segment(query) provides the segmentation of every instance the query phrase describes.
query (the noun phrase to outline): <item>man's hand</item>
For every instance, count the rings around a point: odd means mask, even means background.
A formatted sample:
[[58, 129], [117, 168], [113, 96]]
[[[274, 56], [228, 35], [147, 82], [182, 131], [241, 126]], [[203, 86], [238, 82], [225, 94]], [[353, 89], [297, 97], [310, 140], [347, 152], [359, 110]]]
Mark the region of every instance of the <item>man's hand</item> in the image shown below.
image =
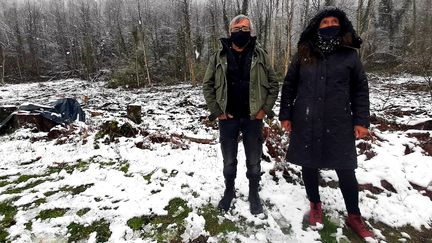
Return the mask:
[[292, 129], [291, 125], [291, 121], [287, 120], [282, 120], [281, 123], [281, 125], [283, 129], [284, 130], [289, 133], [289, 131], [290, 133]]
[[227, 119], [227, 115], [224, 113], [222, 114], [217, 117], [219, 121], [220, 120], [226, 120]]
[[265, 113], [264, 110], [261, 110], [257, 113], [256, 118], [257, 119], [261, 120], [265, 117]]
[[368, 129], [364, 127], [359, 125], [355, 125], [354, 130], [354, 134], [357, 140], [358, 139], [359, 139], [364, 137], [368, 135], [369, 134], [369, 130]]

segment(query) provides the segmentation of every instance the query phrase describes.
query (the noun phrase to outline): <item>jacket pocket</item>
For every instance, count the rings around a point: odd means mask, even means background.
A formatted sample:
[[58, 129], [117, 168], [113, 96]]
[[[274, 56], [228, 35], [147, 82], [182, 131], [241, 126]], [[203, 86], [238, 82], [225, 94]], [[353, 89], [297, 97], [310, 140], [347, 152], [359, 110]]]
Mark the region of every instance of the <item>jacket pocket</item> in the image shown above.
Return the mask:
[[216, 100], [219, 104], [223, 106], [224, 101], [223, 100], [225, 89], [224, 91], [225, 87], [224, 83], [225, 77], [224, 71], [221, 63], [216, 66], [215, 79], [215, 84]]
[[221, 86], [223, 81], [222, 81], [224, 77], [224, 74], [222, 66], [219, 62], [219, 64], [217, 64], [215, 74], [215, 88], [216, 90]]
[[257, 77], [260, 83], [260, 85], [266, 88], [269, 88], [270, 86], [268, 80], [268, 75], [266, 67], [262, 62], [259, 62], [257, 65], [258, 70], [257, 71]]

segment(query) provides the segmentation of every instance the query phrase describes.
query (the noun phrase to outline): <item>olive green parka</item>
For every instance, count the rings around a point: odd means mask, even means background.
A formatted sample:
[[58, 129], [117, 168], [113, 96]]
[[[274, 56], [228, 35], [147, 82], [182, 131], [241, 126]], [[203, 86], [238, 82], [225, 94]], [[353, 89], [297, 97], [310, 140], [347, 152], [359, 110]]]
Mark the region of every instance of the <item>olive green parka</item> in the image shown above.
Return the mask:
[[[271, 66], [269, 57], [266, 51], [256, 43], [253, 53], [251, 65], [249, 91], [250, 118], [254, 119], [260, 110], [264, 111], [268, 117], [272, 118], [275, 115], [272, 109], [278, 96], [279, 90], [279, 84], [276, 78], [275, 72]], [[219, 50], [211, 56], [203, 81], [203, 92], [208, 108], [210, 111], [209, 119], [214, 120], [220, 115], [226, 113], [228, 92], [227, 75], [227, 55], [221, 42]]]

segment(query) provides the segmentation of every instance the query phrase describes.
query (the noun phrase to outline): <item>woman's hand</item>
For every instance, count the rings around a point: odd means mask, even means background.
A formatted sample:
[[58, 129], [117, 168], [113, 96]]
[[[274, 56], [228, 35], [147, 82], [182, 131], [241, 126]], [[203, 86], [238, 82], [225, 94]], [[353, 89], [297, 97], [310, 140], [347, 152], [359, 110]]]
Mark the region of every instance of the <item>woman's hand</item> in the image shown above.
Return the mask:
[[364, 127], [359, 125], [355, 125], [354, 130], [354, 134], [357, 140], [358, 139], [362, 138], [364, 137], [368, 135], [369, 135], [369, 131], [368, 129]]
[[292, 129], [291, 125], [291, 121], [287, 120], [282, 120], [281, 123], [281, 125], [283, 129], [284, 130], [289, 133], [289, 131], [290, 133]]
[[264, 110], [261, 110], [257, 113], [256, 118], [257, 119], [261, 120], [265, 117], [265, 113]]

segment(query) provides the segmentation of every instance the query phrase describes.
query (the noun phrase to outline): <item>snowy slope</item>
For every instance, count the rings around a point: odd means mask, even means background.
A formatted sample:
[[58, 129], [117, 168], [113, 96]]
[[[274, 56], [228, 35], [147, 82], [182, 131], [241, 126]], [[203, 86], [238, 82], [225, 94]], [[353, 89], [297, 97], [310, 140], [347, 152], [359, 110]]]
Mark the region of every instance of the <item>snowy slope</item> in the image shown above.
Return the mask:
[[[0, 202], [10, 201], [17, 210], [14, 224], [7, 229], [9, 239], [18, 242], [67, 240], [71, 233], [67, 227], [73, 222], [87, 226], [98, 220], [109, 221], [109, 242], [149, 242], [154, 241], [129, 228], [128, 219], [145, 215], [168, 215], [166, 208], [172, 198], [183, 198], [191, 210], [184, 222], [185, 231], [182, 237], [183, 241], [193, 240], [200, 236], [207, 236], [209, 242], [240, 240], [242, 242], [318, 242], [322, 239], [319, 233], [304, 227], [303, 220], [308, 204], [303, 186], [299, 183], [287, 183], [281, 170], [276, 172], [274, 177], [269, 172], [275, 167], [276, 161], [262, 162], [263, 171], [261, 196], [265, 203], [265, 215], [255, 217], [250, 214], [247, 198], [248, 188], [243, 147], [239, 146], [239, 163], [236, 183], [237, 193], [233, 209], [218, 220], [227, 219], [241, 226], [241, 230], [213, 235], [205, 229], [205, 222], [200, 209], [209, 204], [216, 205], [223, 193], [222, 157], [218, 143], [218, 131], [203, 121], [207, 113], [200, 88], [184, 85], [136, 90], [106, 89], [103, 83], [91, 83], [79, 80], [62, 80], [38, 84], [7, 85], [0, 88], [0, 105], [17, 105], [27, 102], [45, 104], [60, 97], [74, 97], [81, 101], [87, 95], [90, 102], [84, 106], [87, 116], [87, 123], [76, 123], [70, 133], [64, 138], [48, 140], [47, 133], [33, 131], [29, 128], [20, 129], [11, 134], [0, 137], [0, 178], [3, 183], [0, 189]], [[357, 141], [370, 145], [367, 150], [376, 155], [369, 159], [365, 154], [359, 154], [359, 167], [356, 171], [359, 183], [375, 189], [374, 193], [367, 189], [360, 191], [360, 207], [365, 218], [370, 222], [381, 222], [393, 228], [409, 225], [418, 230], [430, 230], [432, 223], [432, 199], [415, 186], [432, 191], [432, 157], [424, 152], [417, 137], [412, 133], [422, 133], [430, 139], [432, 131], [416, 130], [379, 130], [375, 124], [372, 128], [376, 139]], [[374, 114], [403, 125], [414, 124], [431, 119], [432, 105], [427, 94], [400, 89], [396, 91], [389, 89], [408, 82], [422, 82], [419, 77], [406, 76], [389, 80], [378, 78], [371, 85], [371, 104]], [[103, 122], [115, 119], [122, 123], [129, 121], [125, 118], [126, 104], [142, 105], [143, 122], [136, 128], [146, 132], [130, 138], [120, 137], [109, 143], [103, 138], [97, 140], [96, 135]], [[340, 191], [330, 184], [338, 180], [334, 171], [322, 171], [323, 183], [330, 185], [319, 188], [326, 213], [340, 228], [335, 238], [343, 238], [344, 205]], [[55, 208], [67, 209], [62, 216], [45, 219], [39, 218], [42, 211]], [[285, 164], [293, 177], [300, 169], [294, 165]], [[153, 141], [148, 134], [154, 136], [169, 137], [170, 141]], [[385, 111], [396, 109], [406, 112], [398, 117]], [[21, 175], [37, 176], [19, 183]], [[96, 233], [92, 233], [88, 242], [96, 241]], [[210, 143], [199, 143], [194, 139], [204, 139]], [[384, 240], [380, 228], [374, 231]], [[383, 184], [383, 180], [391, 184], [392, 188]], [[11, 193], [14, 188], [26, 188]], [[86, 208], [86, 214], [77, 213]], [[81, 188], [78, 192], [70, 188]], [[407, 146], [411, 152], [406, 153]]]

